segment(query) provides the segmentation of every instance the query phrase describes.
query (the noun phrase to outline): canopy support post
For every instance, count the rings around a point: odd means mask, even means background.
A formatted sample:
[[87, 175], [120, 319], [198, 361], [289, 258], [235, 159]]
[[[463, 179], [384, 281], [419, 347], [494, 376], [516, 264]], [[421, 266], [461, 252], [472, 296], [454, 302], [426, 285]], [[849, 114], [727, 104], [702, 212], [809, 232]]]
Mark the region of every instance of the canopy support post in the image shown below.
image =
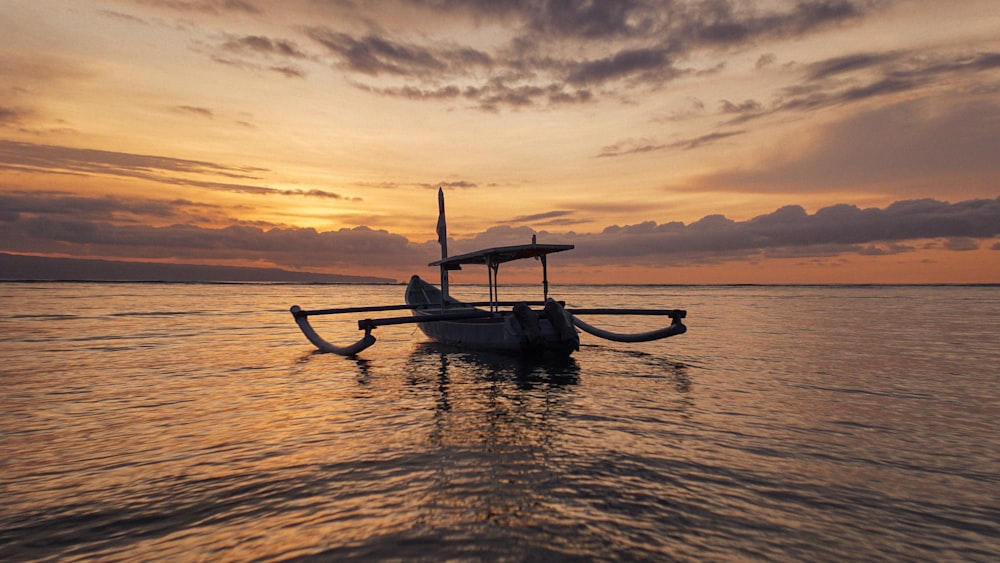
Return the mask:
[[486, 262], [488, 273], [488, 280], [490, 300], [490, 310], [495, 312], [499, 310], [499, 291], [497, 277], [500, 263], [488, 258]]
[[548, 300], [549, 283], [547, 275], [547, 258], [544, 254], [540, 258], [542, 266], [543, 272], [543, 300]]

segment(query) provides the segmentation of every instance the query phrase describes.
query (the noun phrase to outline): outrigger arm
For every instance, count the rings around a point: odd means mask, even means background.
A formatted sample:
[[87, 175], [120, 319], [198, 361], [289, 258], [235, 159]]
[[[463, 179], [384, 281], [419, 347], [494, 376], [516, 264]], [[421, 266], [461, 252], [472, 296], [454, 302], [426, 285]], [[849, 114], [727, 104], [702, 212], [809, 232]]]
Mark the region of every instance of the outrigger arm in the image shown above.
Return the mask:
[[308, 312], [301, 310], [300, 306], [294, 305], [290, 310], [296, 322], [300, 329], [309, 341], [321, 351], [346, 356], [354, 355], [366, 349], [375, 343], [376, 339], [371, 333], [371, 328], [367, 329], [363, 338], [353, 344], [346, 346], [337, 346], [330, 343], [318, 335], [308, 321]]
[[[628, 309], [569, 309], [574, 325], [586, 332], [600, 338], [618, 342], [632, 343], [654, 341], [685, 333], [687, 329], [682, 320], [686, 315], [686, 311], [682, 310]], [[639, 333], [616, 333], [595, 327], [576, 317], [577, 314], [603, 314], [626, 315], [656, 315], [671, 316], [672, 322], [669, 326], [656, 330]]]
[[653, 341], [684, 333], [687, 329], [685, 325], [677, 319], [670, 326], [657, 330], [640, 333], [635, 333], [627, 334], [610, 332], [593, 326], [585, 322], [574, 316], [573, 321], [574, 325], [583, 330], [595, 336], [608, 340], [619, 342], [632, 343]]

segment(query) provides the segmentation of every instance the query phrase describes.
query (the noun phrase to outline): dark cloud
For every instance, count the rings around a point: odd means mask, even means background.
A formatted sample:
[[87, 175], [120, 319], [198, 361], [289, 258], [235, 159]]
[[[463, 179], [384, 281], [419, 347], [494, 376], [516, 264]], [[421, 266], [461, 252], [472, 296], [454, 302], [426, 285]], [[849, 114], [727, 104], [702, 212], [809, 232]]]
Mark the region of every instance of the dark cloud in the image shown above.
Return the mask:
[[654, 152], [669, 149], [691, 150], [724, 139], [744, 134], [746, 131], [721, 131], [692, 138], [682, 139], [669, 143], [657, 143], [649, 139], [631, 140], [625, 140], [615, 144], [603, 147], [597, 155], [598, 158], [606, 158]]
[[290, 64], [264, 64], [243, 58], [236, 58], [214, 55], [212, 58], [215, 62], [247, 71], [275, 73], [287, 78], [293, 78], [300, 79], [307, 77], [307, 72], [298, 66]]
[[15, 125], [19, 124], [26, 117], [30, 114], [26, 110], [10, 107], [0, 106], [0, 127]]
[[606, 158], [654, 152], [666, 149], [670, 145], [655, 142], [653, 139], [627, 139], [601, 148], [600, 152], [596, 156], [599, 158]]
[[[304, 47], [297, 40], [254, 34], [228, 34], [220, 41], [204, 50], [217, 62], [252, 71], [274, 72], [293, 79], [307, 76], [299, 62], [324, 61], [344, 73], [349, 83], [374, 94], [416, 100], [465, 102], [485, 111], [586, 103], [605, 97], [627, 98], [635, 87], [657, 89], [680, 76], [718, 71], [724, 64], [708, 70], [687, 67], [696, 56], [755, 48], [761, 40], [802, 36], [814, 31], [859, 20], [882, 6], [881, 0], [817, 0], [764, 6], [731, 0], [625, 0], [610, 2], [563, 0], [540, 2], [506, 1], [398, 0], [378, 3], [326, 2], [315, 8], [329, 11], [330, 17], [299, 22]], [[460, 25], [498, 25], [512, 33], [508, 41], [486, 47], [437, 38], [418, 26], [417, 22], [439, 20], [448, 27], [464, 19]], [[144, 0], [146, 4], [173, 11], [214, 14], [240, 13], [263, 16], [258, 4], [238, 0]], [[388, 26], [386, 14], [399, 9], [414, 15], [414, 25]]]
[[[599, 233], [547, 232], [524, 226], [500, 225], [450, 245], [454, 254], [484, 247], [527, 243], [535, 233], [540, 241], [575, 244], [576, 251], [562, 260], [568, 264], [629, 264], [659, 265], [730, 261], [766, 257], [826, 257], [844, 254], [878, 255], [914, 251], [916, 242], [937, 239], [932, 247], [967, 252], [1000, 235], [1000, 198], [949, 203], [930, 199], [900, 201], [882, 209], [866, 209], [844, 204], [827, 207], [810, 214], [799, 206], [789, 206], [742, 222], [719, 215], [710, 215], [692, 223], [648, 221], [631, 225], [608, 227]], [[143, 217], [159, 222], [186, 214], [198, 205], [184, 200], [166, 201], [111, 198], [86, 198], [64, 194], [19, 192], [0, 196], [0, 238], [3, 242], [0, 251], [46, 253], [123, 258], [170, 258], [224, 261], [239, 260], [263, 260], [291, 268], [352, 268], [374, 270], [421, 268], [439, 252], [434, 241], [412, 242], [387, 231], [360, 227], [323, 232], [308, 228], [285, 228], [272, 225], [235, 224], [222, 228], [201, 227], [191, 223], [157, 227], [144, 224]], [[573, 212], [561, 210], [514, 218], [510, 224], [569, 219]]]
[[306, 78], [306, 72], [297, 67], [286, 65], [281, 66], [277, 65], [265, 68], [267, 70], [284, 76], [287, 78]]
[[724, 139], [744, 134], [746, 131], [721, 131], [675, 142], [670, 145], [673, 148], [680, 148], [684, 150], [691, 150]]
[[159, 8], [182, 12], [216, 14], [236, 13], [257, 14], [263, 13], [254, 3], [244, 0], [137, 0], [138, 3]]
[[738, 104], [732, 102], [728, 100], [722, 100], [720, 103], [720, 111], [724, 114], [735, 114], [738, 116], [728, 121], [729, 124], [742, 123], [758, 116], [765, 112], [764, 106], [759, 101], [748, 99]]
[[15, 217], [26, 215], [41, 215], [51, 217], [86, 217], [91, 220], [103, 220], [120, 219], [126, 215], [162, 218], [175, 216], [175, 207], [179, 205], [187, 205], [191, 203], [184, 200], [154, 200], [138, 198], [96, 197], [79, 196], [61, 192], [47, 192], [43, 193], [19, 191], [0, 194], [0, 207]]
[[979, 249], [979, 243], [973, 239], [967, 238], [951, 238], [944, 242], [944, 248], [954, 251], [971, 251]]
[[[284, 195], [317, 197], [361, 201], [357, 198], [347, 198], [337, 193], [324, 190], [286, 190], [243, 183], [221, 182], [195, 179], [189, 176], [218, 176], [240, 180], [260, 180], [260, 175], [268, 170], [254, 167], [232, 166], [209, 162], [166, 157], [0, 140], [0, 169], [40, 172], [56, 174], [91, 175], [106, 175], [141, 179], [164, 184], [188, 186], [212, 190], [261, 195]], [[187, 110], [201, 115], [200, 107]]]
[[777, 59], [776, 55], [772, 53], [765, 53], [759, 57], [754, 67], [759, 70], [770, 66], [774, 64]]
[[125, 175], [137, 176], [154, 172], [195, 173], [212, 173], [236, 178], [253, 179], [255, 174], [265, 170], [249, 167], [233, 167], [210, 162], [128, 153], [0, 140], [0, 165], [44, 170], [48, 169], [73, 173]]
[[575, 69], [565, 78], [568, 83], [575, 85], [597, 85], [627, 77], [649, 80], [664, 81], [683, 73], [672, 65], [666, 49], [662, 48], [621, 50], [609, 57], [577, 63]]
[[177, 106], [175, 109], [181, 112], [195, 115], [203, 117], [212, 118], [214, 117], [214, 112], [208, 108], [193, 106], [181, 105], [183, 106]]
[[290, 196], [296, 196], [313, 197], [360, 202], [363, 198], [348, 198], [338, 193], [317, 189], [301, 190], [303, 189], [287, 189], [285, 190], [275, 190], [271, 193]]
[[[701, 51], [750, 48], [762, 39], [793, 37], [860, 18], [878, 7], [879, 1], [820, 0], [767, 9], [727, 0], [681, 1], [630, 0], [617, 2], [583, 2], [568, 0], [545, 2], [468, 2], [415, 0], [398, 2], [447, 19], [463, 13], [478, 23], [495, 22], [515, 33], [509, 43], [486, 50], [389, 31], [373, 26], [367, 33], [355, 33], [331, 25], [310, 27], [307, 36], [321, 46], [355, 86], [382, 95], [418, 100], [466, 100], [486, 111], [594, 101], [599, 96], [624, 96], [629, 88], [641, 85], [654, 89], [680, 76], [700, 71], [685, 68], [683, 63]], [[357, 20], [377, 21], [379, 5], [354, 5], [353, 17]], [[400, 79], [403, 83], [385, 84], [382, 78]]]
[[235, 260], [268, 260], [291, 268], [358, 268], [369, 266], [415, 268], [433, 259], [433, 248], [410, 244], [404, 237], [365, 227], [322, 232], [307, 228], [264, 228], [236, 225], [223, 228], [209, 228], [192, 225], [174, 225], [162, 227], [123, 225], [66, 218], [61, 220], [38, 216], [0, 224], [0, 231], [6, 241], [6, 249], [24, 252], [56, 252], [83, 255], [96, 255], [128, 259], [169, 258], [223, 262]]
[[453, 76], [475, 71], [479, 67], [490, 67], [493, 61], [489, 55], [476, 49], [446, 45], [428, 47], [371, 34], [359, 37], [325, 28], [314, 27], [308, 30], [308, 36], [324, 47], [338, 60], [341, 67], [350, 72], [376, 76], [384, 74], [418, 78], [433, 76]]
[[410, 0], [402, 3], [426, 8], [439, 13], [468, 12], [478, 21], [496, 21], [520, 24], [526, 35], [589, 40], [604, 42], [617, 39], [656, 38], [674, 43], [683, 41], [727, 44], [763, 36], [790, 36], [861, 17], [881, 3], [877, 0], [816, 0], [791, 3], [781, 9], [760, 9], [748, 3], [734, 0], [622, 0], [611, 2], [564, 0], [542, 2], [459, 1]]
[[[722, 216], [710, 216], [689, 225], [678, 223], [658, 224], [651, 222], [621, 227], [610, 227], [600, 234], [575, 236], [571, 241], [577, 245], [578, 257], [612, 262], [617, 257], [626, 257], [625, 262], [641, 256], [653, 262], [657, 256], [675, 256], [678, 260], [715, 261], [742, 259], [767, 252], [793, 252], [799, 256], [847, 253], [871, 253], [873, 248], [897, 252], [907, 248], [905, 241], [941, 238], [955, 240], [990, 239], [1000, 234], [1000, 198], [993, 200], [971, 200], [952, 204], [929, 199], [898, 202], [884, 209], [863, 209], [849, 205], [838, 205], [822, 209], [811, 215], [799, 206], [791, 206], [742, 222], [733, 221]], [[946, 242], [944, 249], [969, 250], [969, 243]]]
[[479, 184], [471, 181], [463, 180], [455, 180], [451, 181], [444, 181], [433, 183], [418, 184], [418, 186], [423, 188], [432, 189], [444, 188], [449, 189], [470, 189], [479, 187]]
[[648, 2], [625, 0], [627, 1], [607, 2], [557, 1], [549, 2], [527, 3], [521, 4], [530, 28], [537, 33], [597, 39], [606, 39], [648, 33], [658, 24], [659, 16], [649, 10]]
[[724, 103], [721, 109], [724, 114], [739, 114], [728, 123], [743, 122], [781, 112], [821, 110], [828, 107], [883, 97], [974, 78], [992, 79], [1000, 85], [1000, 52], [969, 52], [937, 53], [892, 51], [888, 52], [858, 53], [819, 61], [805, 66], [803, 80], [781, 90], [775, 102], [766, 107], [758, 102], [736, 105]]
[[300, 47], [294, 40], [257, 35], [245, 35], [227, 34], [221, 42], [207, 46], [200, 47], [200, 50], [207, 52], [215, 62], [250, 71], [276, 73], [288, 78], [305, 78], [307, 73], [298, 63], [312, 61], [316, 57]]
[[[763, 41], [801, 37], [832, 27], [860, 22], [890, 3], [884, 0], [818, 0], [771, 4], [718, 0], [660, 0], [508, 2], [435, 0], [400, 0], [384, 3], [324, 2], [334, 17], [301, 22], [299, 40], [255, 34], [228, 34], [213, 46], [204, 49], [215, 61], [247, 70], [275, 73], [294, 79], [308, 76], [299, 63], [324, 61], [344, 73], [349, 83], [370, 93], [413, 100], [464, 102], [485, 111], [586, 103], [603, 98], [627, 99], [637, 86], [656, 91], [678, 77], [718, 71], [725, 63], [709, 69], [697, 68], [690, 61], [707, 56], [717, 57], [758, 47]], [[850, 54], [803, 65], [802, 82], [781, 90], [773, 103], [736, 104], [722, 109], [733, 124], [783, 111], [805, 111], [923, 88], [949, 78], [1000, 69], [1000, 53], [941, 53], [887, 51]], [[387, 11], [402, 7], [415, 14], [414, 21], [440, 19], [445, 26], [467, 17], [462, 25], [499, 25], [513, 34], [509, 41], [484, 48], [433, 37], [418, 27], [387, 29], [380, 24]], [[146, 4], [181, 12], [264, 14], [256, 4], [238, 0], [146, 0]], [[773, 64], [776, 57], [768, 52], [757, 60], [757, 69]]]
[[231, 36], [222, 44], [221, 49], [241, 54], [246, 53], [271, 56], [284, 57], [296, 59], [304, 59], [310, 56], [300, 49], [293, 40], [277, 39], [259, 35], [247, 35], [245, 36]]
[[148, 22], [140, 17], [130, 14], [113, 10], [101, 10], [99, 13], [109, 18], [115, 19], [129, 23], [148, 25]]
[[846, 73], [882, 67], [887, 64], [896, 62], [902, 57], [900, 53], [886, 52], [888, 53], [861, 53], [828, 59], [811, 64], [807, 68], [807, 79], [811, 81], [823, 80]]
[[518, 216], [509, 220], [510, 223], [534, 223], [547, 221], [564, 218], [574, 213], [574, 211], [566, 210], [556, 210], [553, 211], [529, 215]]
[[759, 101], [748, 99], [741, 103], [736, 104], [728, 100], [721, 100], [720, 105], [721, 111], [724, 113], [735, 113], [756, 112], [761, 111], [762, 107]]

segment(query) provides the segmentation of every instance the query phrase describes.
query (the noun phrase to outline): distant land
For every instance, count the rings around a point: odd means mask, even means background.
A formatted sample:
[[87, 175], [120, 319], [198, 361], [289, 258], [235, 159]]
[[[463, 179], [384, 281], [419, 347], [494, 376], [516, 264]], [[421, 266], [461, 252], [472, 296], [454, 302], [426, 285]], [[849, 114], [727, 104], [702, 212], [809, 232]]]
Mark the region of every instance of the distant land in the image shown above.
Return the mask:
[[16, 255], [0, 253], [0, 280], [10, 281], [129, 281], [194, 282], [290, 282], [313, 283], [397, 283], [395, 279], [369, 276], [361, 276], [300, 272], [271, 268], [263, 268], [132, 262], [85, 259], [56, 258]]

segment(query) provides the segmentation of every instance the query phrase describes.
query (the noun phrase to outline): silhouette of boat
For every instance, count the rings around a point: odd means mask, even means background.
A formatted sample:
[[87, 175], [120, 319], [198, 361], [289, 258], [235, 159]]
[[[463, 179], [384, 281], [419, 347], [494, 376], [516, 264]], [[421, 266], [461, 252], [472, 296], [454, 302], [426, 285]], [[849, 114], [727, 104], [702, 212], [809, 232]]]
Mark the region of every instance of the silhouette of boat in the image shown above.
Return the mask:
[[[547, 258], [549, 254], [571, 250], [575, 247], [567, 244], [540, 244], [533, 235], [531, 244], [496, 247], [448, 257], [443, 190], [439, 190], [439, 218], [437, 230], [443, 258], [428, 265], [440, 269], [441, 285], [437, 287], [415, 275], [410, 279], [405, 292], [405, 304], [305, 310], [296, 305], [291, 307], [291, 313], [307, 339], [321, 351], [352, 356], [376, 343], [372, 330], [380, 326], [415, 323], [426, 336], [436, 342], [469, 349], [516, 353], [521, 355], [567, 357], [580, 348], [579, 329], [597, 337], [618, 342], [642, 342], [662, 339], [687, 332], [682, 320], [686, 317], [686, 310], [674, 309], [568, 308], [565, 303], [549, 297]], [[540, 260], [543, 272], [542, 301], [499, 301], [497, 273], [501, 263], [526, 259]], [[358, 321], [358, 328], [366, 333], [361, 339], [347, 346], [332, 345], [317, 334], [309, 322], [309, 316], [393, 311], [410, 310], [410, 316], [367, 318]], [[448, 271], [460, 270], [465, 265], [485, 265], [488, 271], [489, 301], [463, 302], [450, 296], [448, 290]], [[631, 334], [616, 333], [598, 328], [580, 319], [579, 315], [668, 316], [672, 320], [668, 326]]]

